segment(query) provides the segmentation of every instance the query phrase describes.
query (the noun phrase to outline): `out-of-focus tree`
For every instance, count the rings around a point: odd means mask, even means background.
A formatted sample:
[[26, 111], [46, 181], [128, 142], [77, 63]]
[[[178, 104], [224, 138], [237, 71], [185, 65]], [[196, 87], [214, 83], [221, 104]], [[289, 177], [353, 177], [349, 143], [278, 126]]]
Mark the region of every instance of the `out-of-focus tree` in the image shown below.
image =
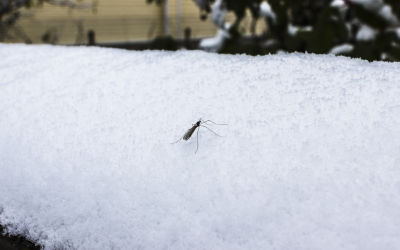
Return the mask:
[[[92, 11], [96, 11], [96, 5], [97, 1], [95, 0], [89, 3], [85, 3], [80, 0], [15, 0], [0, 0], [0, 43], [7, 39], [12, 40], [16, 37], [21, 38], [27, 43], [31, 43], [31, 41], [27, 35], [23, 31], [23, 30], [16, 25], [17, 21], [22, 17], [22, 9], [29, 9], [35, 7], [39, 7], [46, 3], [56, 6], [67, 7], [70, 9], [92, 9]], [[49, 35], [47, 33], [42, 36], [45, 38]]]
[[300, 0], [282, 1], [275, 1], [268, 1], [273, 11], [277, 17], [275, 20], [267, 20], [269, 28], [266, 37], [266, 48], [267, 52], [274, 53], [278, 51], [293, 52], [305, 52], [322, 54], [328, 53], [333, 46], [346, 42], [348, 38], [348, 32], [343, 18], [338, 10], [330, 6], [331, 0], [326, 0], [304, 1]]
[[312, 0], [269, 0], [268, 2], [276, 19], [266, 19], [269, 27], [263, 44], [255, 44], [254, 47], [261, 46], [260, 52], [269, 53], [275, 53], [280, 51], [291, 52], [304, 52], [320, 54], [332, 53], [370, 60], [383, 60], [400, 61], [400, 49], [399, 36], [397, 30], [399, 26], [398, 18], [400, 18], [400, 1], [392, 0]]
[[[199, 47], [205, 50], [223, 53], [229, 53], [263, 54], [285, 52], [304, 52], [320, 54], [330, 53], [365, 59], [370, 61], [381, 60], [400, 61], [400, 31], [399, 27], [400, 11], [400, 1], [396, 0], [270, 0], [266, 1], [260, 0], [194, 0], [201, 12], [200, 19], [205, 20], [209, 14], [213, 22], [219, 29], [217, 35], [213, 38], [203, 39]], [[246, 13], [250, 13], [252, 21], [250, 29], [253, 36], [244, 40], [240, 30], [240, 24]], [[256, 22], [260, 17], [266, 21], [268, 28], [265, 34], [256, 36], [254, 31]], [[225, 23], [225, 17], [228, 12], [233, 12], [236, 18], [232, 24]], [[154, 0], [159, 2], [163, 0]]]
[[399, 32], [400, 2], [395, 0], [371, 0], [367, 1], [353, 0], [334, 0], [332, 5], [341, 9], [344, 14], [346, 24], [349, 28], [349, 34], [348, 45], [348, 51], [339, 52], [339, 54], [365, 59], [371, 61], [377, 60], [400, 61], [400, 45]]
[[[400, 47], [398, 31], [400, 14], [400, 2], [393, 0], [382, 1], [378, 0], [304, 0], [269, 0], [268, 3], [275, 18], [266, 18], [269, 28], [262, 43], [255, 42], [243, 49], [245, 53], [247, 49], [251, 54], [255, 52], [259, 54], [282, 52], [304, 52], [320, 54], [332, 53], [370, 60], [383, 60], [400, 61]], [[239, 46], [235, 39], [231, 39], [220, 51], [227, 53], [234, 53], [240, 50], [244, 46]], [[252, 15], [253, 19], [262, 15]], [[258, 7], [259, 12], [262, 13], [262, 8]], [[243, 16], [237, 16], [238, 21]], [[252, 9], [257, 11], [257, 6]]]

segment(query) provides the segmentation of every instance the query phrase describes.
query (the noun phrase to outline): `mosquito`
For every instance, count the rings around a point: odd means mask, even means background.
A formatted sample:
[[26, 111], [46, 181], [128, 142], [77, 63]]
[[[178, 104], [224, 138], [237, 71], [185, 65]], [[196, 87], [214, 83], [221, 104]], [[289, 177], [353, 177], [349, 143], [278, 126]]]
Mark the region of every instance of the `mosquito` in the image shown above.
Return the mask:
[[[195, 153], [197, 153], [198, 149], [198, 136], [200, 128], [201, 127], [207, 128], [210, 131], [216, 135], [220, 137], [222, 137], [213, 131], [209, 128], [201, 124], [207, 124], [205, 123], [210, 122], [216, 125], [229, 125], [227, 124], [218, 124], [210, 120], [204, 121], [204, 120], [200, 118], [199, 121], [194, 124], [192, 124], [192, 128], [188, 129], [184, 135], [177, 141], [170, 144], [174, 144], [176, 143], [183, 139], [184, 140], [189, 140], [197, 128], [198, 128], [197, 133], [197, 148]], [[207, 125], [209, 125], [208, 123]], [[211, 123], [210, 125], [212, 125]]]

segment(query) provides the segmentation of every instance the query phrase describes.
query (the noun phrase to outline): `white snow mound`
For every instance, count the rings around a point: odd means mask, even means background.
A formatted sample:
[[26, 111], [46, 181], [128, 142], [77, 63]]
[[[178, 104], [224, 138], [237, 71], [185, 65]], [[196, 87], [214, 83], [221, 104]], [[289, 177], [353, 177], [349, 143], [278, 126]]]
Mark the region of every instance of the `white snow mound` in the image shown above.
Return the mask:
[[[175, 250], [226, 249], [232, 250], [291, 249], [399, 249], [400, 237], [400, 63], [365, 61], [330, 55], [291, 54], [256, 57], [240, 55], [219, 55], [196, 51], [170, 52], [153, 51], [137, 52], [101, 48], [5, 45], [0, 46], [0, 224], [5, 225], [10, 233], [21, 233], [50, 249], [106, 250], [111, 249]], [[202, 127], [198, 136], [199, 148], [197, 154], [197, 132], [188, 140], [173, 144], [200, 118], [230, 125], [226, 126], [208, 125], [219, 137]]]

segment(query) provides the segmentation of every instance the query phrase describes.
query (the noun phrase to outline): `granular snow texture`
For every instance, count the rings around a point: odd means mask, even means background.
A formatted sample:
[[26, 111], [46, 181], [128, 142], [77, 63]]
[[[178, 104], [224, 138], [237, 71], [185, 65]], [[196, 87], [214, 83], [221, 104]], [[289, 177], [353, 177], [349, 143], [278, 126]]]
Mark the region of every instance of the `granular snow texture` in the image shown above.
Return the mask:
[[[194, 51], [168, 52], [153, 51], [137, 52], [99, 48], [14, 45], [0, 44], [0, 222], [11, 233], [24, 235], [50, 249], [106, 250], [111, 249], [174, 250], [227, 249], [231, 250], [288, 249], [379, 249], [394, 250], [400, 247], [400, 63], [372, 62], [329, 55], [292, 54], [255, 57], [240, 55], [220, 55]], [[174, 143], [200, 118], [230, 125], [204, 125], [222, 137], [201, 126], [198, 135], [199, 147], [197, 153], [197, 129], [190, 140]]]

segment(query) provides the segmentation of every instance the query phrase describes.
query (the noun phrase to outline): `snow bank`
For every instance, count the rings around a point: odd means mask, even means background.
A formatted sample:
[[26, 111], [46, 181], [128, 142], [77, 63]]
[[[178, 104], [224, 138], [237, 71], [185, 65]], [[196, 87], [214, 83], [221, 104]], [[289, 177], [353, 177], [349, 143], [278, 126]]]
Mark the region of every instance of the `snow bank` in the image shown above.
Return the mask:
[[[257, 57], [209, 54], [204, 52], [135, 52], [102, 48], [0, 45], [0, 224], [6, 225], [10, 233], [21, 233], [49, 248], [78, 249], [290, 249], [397, 249], [400, 243], [400, 69], [399, 63], [369, 62], [333, 56], [294, 54]], [[196, 137], [174, 144], [200, 117], [230, 126], [210, 126], [221, 138], [202, 128], [199, 134], [199, 149], [196, 155]]]

